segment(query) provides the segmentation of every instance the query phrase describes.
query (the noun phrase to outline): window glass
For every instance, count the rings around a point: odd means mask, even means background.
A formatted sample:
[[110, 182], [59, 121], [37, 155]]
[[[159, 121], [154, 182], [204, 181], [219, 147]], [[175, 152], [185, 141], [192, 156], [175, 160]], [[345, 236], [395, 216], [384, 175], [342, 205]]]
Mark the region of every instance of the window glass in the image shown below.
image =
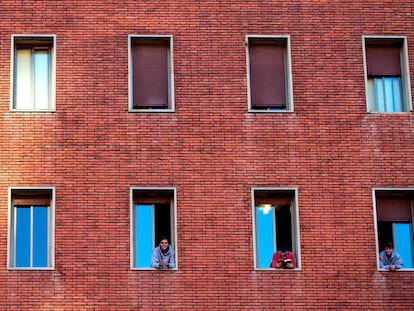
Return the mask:
[[20, 207], [15, 209], [16, 215], [16, 226], [15, 249], [14, 247], [15, 255], [15, 263], [16, 267], [30, 267], [31, 257], [30, 251], [31, 247], [31, 232], [30, 228], [31, 218], [30, 220], [31, 211], [30, 207]]
[[44, 267], [48, 266], [48, 238], [49, 234], [48, 229], [48, 225], [49, 221], [48, 216], [48, 207], [44, 206], [33, 206], [33, 223], [32, 228], [33, 242], [33, 267]]
[[49, 88], [50, 84], [49, 73], [49, 50], [35, 50], [34, 53], [34, 103], [35, 109], [48, 109], [49, 103]]
[[274, 207], [270, 205], [257, 205], [256, 208], [256, 229], [257, 265], [258, 268], [266, 268], [268, 267], [274, 252], [276, 251], [275, 238], [275, 218]]
[[30, 109], [32, 105], [31, 100], [31, 88], [32, 90], [31, 81], [31, 49], [18, 49], [17, 52], [15, 80], [16, 80], [15, 87], [15, 109]]
[[151, 260], [151, 256], [155, 243], [153, 238], [154, 236], [154, 205], [142, 204], [135, 204], [135, 230], [136, 234], [135, 257], [136, 262], [135, 265], [137, 267], [150, 267]]
[[413, 250], [412, 231], [413, 233], [412, 223], [393, 223], [393, 233], [395, 242], [394, 243], [395, 247], [398, 251], [403, 259], [405, 269], [406, 268], [413, 268]]
[[370, 97], [371, 104], [375, 109], [375, 111], [382, 112], [402, 112], [403, 110], [402, 96], [401, 81], [401, 77], [385, 77], [381, 78], [368, 78], [368, 93]]
[[48, 267], [48, 221], [48, 207], [44, 206], [29, 206], [31, 207], [23, 206], [15, 207], [16, 234], [14, 252], [15, 250], [15, 257], [16, 267]]

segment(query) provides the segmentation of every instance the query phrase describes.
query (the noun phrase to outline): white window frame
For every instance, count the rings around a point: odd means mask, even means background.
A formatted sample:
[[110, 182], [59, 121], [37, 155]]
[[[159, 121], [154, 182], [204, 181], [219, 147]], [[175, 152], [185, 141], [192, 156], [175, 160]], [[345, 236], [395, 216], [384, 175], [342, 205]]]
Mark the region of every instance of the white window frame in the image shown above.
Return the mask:
[[[374, 227], [375, 233], [376, 258], [377, 268], [378, 271], [388, 271], [385, 269], [380, 268], [380, 263], [379, 254], [382, 250], [381, 248], [380, 250], [379, 239], [378, 225], [377, 214], [377, 208], [376, 204], [377, 192], [403, 192], [405, 191], [414, 192], [414, 188], [382, 188], [378, 187], [380, 188], [372, 188], [373, 212]], [[404, 265], [403, 268], [399, 269], [399, 271], [409, 271], [414, 272], [414, 268], [404, 268]], [[412, 232], [412, 237], [414, 240], [414, 235]], [[413, 221], [412, 226], [414, 226], [414, 222]], [[414, 252], [414, 248], [413, 246], [413, 250]]]
[[[173, 247], [175, 254], [175, 268], [169, 269], [164, 269], [161, 271], [173, 271], [178, 269], [178, 251], [177, 228], [177, 194], [176, 187], [144, 187], [134, 186], [130, 188], [130, 270], [154, 270], [158, 271], [159, 270], [151, 267], [134, 267], [135, 251], [135, 232], [134, 217], [135, 213], [134, 208], [134, 191], [138, 190], [151, 191], [170, 191], [173, 193], [172, 200], [171, 212], [172, 212], [170, 221], [171, 225], [171, 239], [168, 243]], [[153, 238], [157, 239], [157, 237], [153, 237]]]
[[[56, 108], [56, 65], [56, 35], [52, 34], [14, 34], [11, 38], [11, 71], [10, 102], [10, 111], [35, 112], [54, 112]], [[47, 38], [52, 39], [52, 44], [49, 49], [50, 53], [50, 66], [49, 97], [48, 109], [35, 109], [32, 102], [32, 108], [26, 109], [15, 108], [15, 83], [16, 49], [16, 39], [23, 41], [27, 38], [27, 42], [39, 40]], [[27, 45], [32, 45], [32, 47], [36, 47], [37, 43], [29, 44]], [[43, 46], [40, 43], [39, 46]]]
[[[252, 187], [251, 190], [252, 221], [253, 239], [253, 254], [254, 270], [289, 271], [301, 271], [301, 256], [300, 227], [299, 217], [298, 198], [298, 188], [296, 187], [278, 188], [280, 187]], [[256, 233], [256, 219], [255, 192], [260, 191], [267, 192], [265, 191], [284, 192], [294, 192], [292, 205], [293, 209], [291, 222], [292, 238], [292, 252], [294, 252], [296, 261], [294, 269], [285, 269], [263, 268], [257, 268], [257, 256]], [[273, 258], [269, 258], [269, 265], [272, 259]]]
[[[151, 35], [133, 34], [129, 34], [128, 37], [128, 102], [128, 112], [154, 112], [158, 113], [163, 112], [175, 112], [174, 87], [174, 73], [173, 40], [173, 35]], [[134, 104], [133, 99], [133, 64], [132, 41], [141, 39], [168, 39], [169, 41], [170, 54], [169, 57], [169, 65], [168, 80], [169, 84], [168, 103], [168, 108], [154, 108], [138, 109], [133, 107]]]
[[[377, 113], [394, 114], [398, 114], [412, 112], [412, 107], [411, 90], [409, 64], [408, 59], [408, 55], [407, 36], [382, 36], [362, 35], [362, 48], [363, 52], [364, 72], [365, 88], [366, 96], [366, 108], [368, 113]], [[367, 65], [366, 54], [366, 42], [372, 40], [385, 41], [390, 40], [402, 40], [402, 54], [400, 58], [401, 66], [401, 78], [402, 96], [404, 111], [400, 112], [391, 112], [377, 111], [370, 106], [369, 98], [368, 93], [369, 88], [368, 83]]]
[[[55, 270], [55, 187], [50, 187], [40, 186], [38, 187], [9, 187], [8, 190], [8, 230], [7, 265], [8, 270]], [[12, 263], [14, 256], [11, 252], [14, 252], [14, 243], [13, 239], [16, 235], [11, 231], [15, 229], [15, 224], [11, 222], [15, 221], [14, 213], [13, 198], [13, 190], [30, 191], [43, 190], [47, 190], [51, 191], [52, 195], [49, 207], [50, 209], [49, 214], [51, 218], [49, 221], [49, 243], [48, 247], [49, 263], [48, 267], [15, 267]]]
[[[245, 35], [246, 61], [247, 83], [248, 107], [248, 112], [261, 113], [279, 113], [294, 112], [293, 89], [292, 77], [291, 58], [290, 35]], [[252, 108], [251, 97], [250, 72], [249, 40], [249, 39], [278, 40], [286, 40], [285, 52], [286, 52], [285, 76], [286, 88], [286, 109], [258, 109]]]

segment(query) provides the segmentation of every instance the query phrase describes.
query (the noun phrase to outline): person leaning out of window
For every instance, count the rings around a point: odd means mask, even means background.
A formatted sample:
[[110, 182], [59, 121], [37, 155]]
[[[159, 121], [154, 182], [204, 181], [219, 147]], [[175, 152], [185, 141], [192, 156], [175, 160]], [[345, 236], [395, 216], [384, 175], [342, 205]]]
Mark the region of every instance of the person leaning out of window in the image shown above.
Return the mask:
[[288, 251], [286, 244], [282, 244], [279, 248], [279, 250], [273, 254], [271, 265], [272, 268], [293, 269], [295, 268], [295, 260], [294, 255], [292, 252]]
[[403, 262], [401, 257], [398, 253], [393, 250], [393, 246], [392, 242], [388, 242], [384, 250], [380, 252], [379, 258], [380, 260], [380, 268], [389, 270], [390, 271], [395, 271], [403, 267]]
[[164, 237], [160, 237], [160, 242], [158, 246], [154, 248], [152, 255], [151, 262], [151, 266], [152, 268], [163, 269], [175, 268], [175, 253], [173, 248], [169, 245], [168, 238]]

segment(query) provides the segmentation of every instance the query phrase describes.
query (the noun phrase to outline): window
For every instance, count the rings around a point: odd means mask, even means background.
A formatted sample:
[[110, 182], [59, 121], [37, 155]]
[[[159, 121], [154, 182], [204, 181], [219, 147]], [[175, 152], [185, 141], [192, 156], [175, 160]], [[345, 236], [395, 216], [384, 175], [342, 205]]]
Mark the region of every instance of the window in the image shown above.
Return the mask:
[[54, 235], [53, 231], [54, 217], [54, 193], [53, 189], [45, 188], [9, 188], [10, 203], [9, 242], [9, 268], [24, 268], [28, 269], [53, 268], [53, 243]]
[[253, 208], [255, 251], [255, 268], [269, 268], [273, 255], [282, 244], [288, 245], [288, 249], [295, 253], [296, 268], [300, 267], [298, 223], [298, 214], [296, 206], [296, 189], [252, 189], [253, 204]]
[[407, 51], [406, 42], [405, 38], [377, 38], [365, 37], [363, 42], [365, 47], [365, 62], [367, 98], [368, 112], [405, 112], [411, 110], [410, 81], [409, 81]]
[[16, 35], [12, 37], [13, 43], [13, 59], [12, 110], [33, 111], [49, 111], [54, 109], [55, 61], [55, 51], [54, 46], [55, 36], [26, 36]]
[[247, 36], [247, 50], [249, 93], [249, 109], [256, 111], [293, 111], [292, 88], [290, 64], [290, 60], [289, 37], [259, 37]]
[[172, 37], [168, 36], [149, 37], [147, 36], [129, 36], [129, 64], [130, 68], [129, 77], [129, 87], [130, 91], [129, 106], [130, 111], [173, 111], [173, 88], [172, 43]]
[[151, 257], [153, 249], [158, 245], [160, 237], [167, 237], [171, 246], [176, 250], [175, 227], [175, 189], [165, 188], [147, 189], [149, 188], [131, 188], [132, 205], [131, 214], [131, 246], [132, 244], [131, 265], [132, 268], [150, 268], [151, 264]]
[[378, 253], [384, 249], [387, 242], [393, 242], [394, 248], [401, 256], [404, 264], [402, 268], [413, 268], [413, 213], [414, 189], [410, 190], [388, 189], [374, 189], [374, 197], [376, 209], [376, 217], [378, 249]]

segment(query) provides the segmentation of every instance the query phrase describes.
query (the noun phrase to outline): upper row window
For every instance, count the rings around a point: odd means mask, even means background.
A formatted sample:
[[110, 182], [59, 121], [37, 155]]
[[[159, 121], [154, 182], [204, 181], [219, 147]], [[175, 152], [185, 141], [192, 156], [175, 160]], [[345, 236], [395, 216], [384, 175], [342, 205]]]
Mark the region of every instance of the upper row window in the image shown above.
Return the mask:
[[12, 83], [12, 99], [11, 110], [34, 111], [49, 111], [54, 110], [55, 87], [55, 36], [30, 36], [16, 35], [12, 37], [13, 50], [12, 57], [13, 74]]
[[130, 111], [146, 111], [150, 110], [163, 111], [173, 111], [173, 76], [172, 53], [172, 36], [166, 36], [153, 37], [143, 36], [129, 36], [129, 91], [130, 89], [129, 108]]
[[367, 98], [367, 110], [370, 112], [406, 112], [411, 110], [410, 82], [408, 71], [408, 64], [406, 40], [404, 37], [388, 37], [384, 38], [372, 37], [365, 37], [363, 42], [365, 47], [365, 74]]
[[[172, 36], [143, 36], [129, 35], [129, 111], [174, 111], [174, 96]], [[246, 46], [249, 100], [249, 111], [293, 111], [293, 99], [289, 36], [246, 36]], [[367, 37], [363, 37], [367, 102], [367, 111], [372, 112], [403, 112], [412, 111], [406, 37]], [[12, 91], [11, 110], [26, 111], [53, 111], [55, 107], [55, 35], [12, 35], [13, 52], [12, 57]]]
[[248, 36], [246, 41], [247, 53], [247, 60], [249, 100], [249, 109], [256, 111], [293, 111], [292, 83], [291, 79], [289, 37], [266, 37]]

